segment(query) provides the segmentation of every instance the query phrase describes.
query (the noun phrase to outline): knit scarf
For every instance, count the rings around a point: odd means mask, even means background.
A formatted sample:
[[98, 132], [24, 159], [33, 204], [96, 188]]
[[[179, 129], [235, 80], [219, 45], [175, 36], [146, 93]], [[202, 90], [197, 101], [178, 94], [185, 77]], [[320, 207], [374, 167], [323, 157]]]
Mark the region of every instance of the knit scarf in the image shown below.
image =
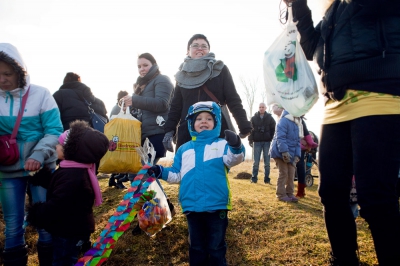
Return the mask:
[[189, 56], [185, 58], [184, 62], [180, 65], [179, 70], [175, 75], [175, 77], [178, 86], [187, 89], [192, 89], [197, 88], [201, 86], [208, 80], [218, 76], [221, 72], [225, 64], [221, 61], [215, 59], [215, 53], [210, 53], [202, 57], [197, 59], [193, 59]]
[[300, 117], [294, 117], [294, 116], [290, 114], [286, 114], [288, 115], [283, 116], [290, 120], [294, 122], [295, 122], [299, 129], [299, 137], [302, 138], [304, 137], [302, 121]]
[[148, 73], [143, 77], [138, 77], [136, 82], [134, 85], [135, 94], [140, 95], [142, 95], [141, 94], [148, 83], [160, 73], [158, 65], [153, 65], [150, 69]]
[[94, 163], [90, 164], [84, 164], [69, 160], [63, 160], [60, 162], [60, 166], [64, 168], [87, 168], [91, 183], [95, 196], [95, 206], [100, 206], [102, 203], [102, 196], [101, 192], [97, 178], [95, 174], [96, 171]]

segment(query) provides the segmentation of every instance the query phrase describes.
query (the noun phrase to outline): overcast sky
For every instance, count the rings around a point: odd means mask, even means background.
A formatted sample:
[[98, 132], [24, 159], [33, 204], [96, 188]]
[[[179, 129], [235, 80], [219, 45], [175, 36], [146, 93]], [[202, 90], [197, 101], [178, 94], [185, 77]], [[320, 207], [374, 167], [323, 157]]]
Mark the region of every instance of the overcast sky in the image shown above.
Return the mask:
[[[118, 90], [126, 90], [131, 93], [133, 84], [138, 76], [136, 64], [137, 56], [145, 51], [154, 55], [162, 73], [168, 75], [175, 84], [174, 76], [186, 55], [187, 42], [193, 34], [201, 33], [207, 36], [210, 42], [212, 52], [229, 67], [239, 93], [242, 97], [244, 107], [249, 110], [240, 80], [242, 76], [248, 79], [256, 79], [260, 81], [259, 91], [264, 90], [262, 61], [264, 53], [285, 27], [279, 22], [280, 0], [204, 0], [200, 1], [184, 0], [159, 0], [147, 1], [115, 0], [111, 1], [99, 0], [0, 0], [0, 42], [10, 42], [19, 49], [26, 62], [32, 83], [46, 87], [53, 93], [62, 85], [62, 80], [67, 72], [76, 72], [81, 76], [82, 82], [89, 86], [97, 97], [104, 101], [109, 112], [115, 104]], [[322, 104], [321, 98], [306, 116], [309, 128], [319, 134]], [[309, 0], [316, 21], [322, 18], [318, 0]], [[258, 96], [253, 112], [257, 111], [260, 98]]]

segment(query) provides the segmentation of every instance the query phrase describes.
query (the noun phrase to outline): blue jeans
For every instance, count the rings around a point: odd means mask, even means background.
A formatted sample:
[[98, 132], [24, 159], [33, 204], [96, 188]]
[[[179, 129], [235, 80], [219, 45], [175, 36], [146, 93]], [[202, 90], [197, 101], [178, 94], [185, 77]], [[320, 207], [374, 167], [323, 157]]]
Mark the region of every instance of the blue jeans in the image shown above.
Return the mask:
[[226, 265], [226, 259], [225, 257], [227, 248], [225, 240], [226, 231], [228, 224], [228, 213], [225, 209], [213, 212], [192, 212], [187, 215], [187, 217], [190, 239], [189, 258], [191, 266], [199, 266], [210, 265], [221, 266]]
[[270, 176], [269, 178], [270, 172], [270, 158], [269, 154], [270, 142], [253, 142], [253, 149], [254, 159], [252, 175], [252, 180], [253, 182], [257, 182], [258, 178], [257, 179], [259, 169], [259, 165], [261, 156], [261, 153], [263, 153], [264, 159], [264, 182], [270, 182]]
[[[5, 222], [5, 249], [10, 249], [14, 247], [25, 245], [24, 233], [25, 233], [24, 225], [25, 209], [25, 200], [28, 181], [28, 177], [21, 177], [19, 178], [0, 178], [0, 200], [2, 204], [4, 220]], [[40, 186], [30, 186], [30, 191], [31, 189], [33, 203], [43, 201], [41, 202], [46, 202], [46, 189]], [[39, 237], [38, 241], [45, 243], [50, 243], [52, 240], [51, 235], [42, 229], [38, 229]]]
[[379, 265], [397, 265], [400, 260], [400, 241], [394, 241], [400, 239], [400, 222], [399, 203], [395, 188], [398, 180], [398, 174], [400, 162], [400, 115], [377, 115], [364, 117], [341, 123], [322, 125], [321, 136], [319, 150], [319, 161], [320, 181], [319, 194], [324, 207], [324, 215], [327, 231], [333, 254], [337, 258], [342, 261], [348, 261], [348, 258], [355, 256], [357, 248], [357, 235], [356, 226], [349, 202], [349, 197], [352, 184], [352, 176], [355, 175], [357, 187], [357, 198], [360, 209], [360, 216], [364, 218], [369, 225], [374, 243]]
[[76, 264], [80, 252], [83, 244], [88, 241], [89, 237], [80, 237], [64, 238], [56, 236], [53, 236], [53, 262], [52, 266], [67, 266], [71, 265], [72, 266]]

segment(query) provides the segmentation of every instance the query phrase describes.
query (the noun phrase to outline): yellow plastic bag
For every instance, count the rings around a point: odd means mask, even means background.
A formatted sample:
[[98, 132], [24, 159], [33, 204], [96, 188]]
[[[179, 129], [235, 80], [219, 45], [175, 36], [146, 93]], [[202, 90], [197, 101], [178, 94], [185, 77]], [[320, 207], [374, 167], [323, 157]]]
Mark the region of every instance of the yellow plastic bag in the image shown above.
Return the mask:
[[128, 112], [124, 113], [121, 107], [121, 112], [117, 115], [112, 117], [111, 121], [105, 125], [104, 133], [109, 140], [109, 149], [100, 161], [99, 172], [104, 173], [136, 173], [140, 170], [142, 166], [140, 157], [135, 148], [141, 147], [141, 122], [135, 118]]

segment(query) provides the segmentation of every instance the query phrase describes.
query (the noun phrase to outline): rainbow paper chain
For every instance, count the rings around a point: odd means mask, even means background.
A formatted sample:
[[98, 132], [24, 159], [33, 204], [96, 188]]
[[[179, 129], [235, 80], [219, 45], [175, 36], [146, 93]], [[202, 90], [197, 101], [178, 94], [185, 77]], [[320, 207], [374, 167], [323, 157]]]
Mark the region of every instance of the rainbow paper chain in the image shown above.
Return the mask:
[[141, 183], [144, 176], [147, 175], [147, 171], [151, 166], [146, 163], [138, 173], [127, 192], [114, 213], [109, 219], [107, 224], [95, 242], [90, 250], [85, 253], [83, 257], [79, 259], [75, 266], [95, 266], [100, 265], [108, 259], [117, 241], [126, 230], [130, 227], [130, 223], [132, 222], [139, 210], [134, 208], [135, 203], [139, 200], [141, 195], [146, 192], [149, 185], [156, 179], [153, 177], [148, 177], [146, 181], [144, 181], [139, 191], [135, 192]]

